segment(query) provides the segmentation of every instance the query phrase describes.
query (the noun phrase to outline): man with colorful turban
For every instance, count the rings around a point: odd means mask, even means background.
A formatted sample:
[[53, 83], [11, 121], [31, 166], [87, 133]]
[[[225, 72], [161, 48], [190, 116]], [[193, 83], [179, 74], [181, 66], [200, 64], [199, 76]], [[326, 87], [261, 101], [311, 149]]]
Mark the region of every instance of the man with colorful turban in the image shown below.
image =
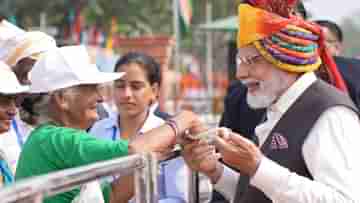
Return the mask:
[[[266, 108], [266, 115], [262, 123], [255, 128], [254, 144], [240, 134], [232, 133], [226, 138], [218, 137], [215, 142], [216, 147], [222, 156], [223, 161], [236, 170], [231, 169], [217, 160], [213, 147], [203, 142], [193, 142], [184, 146], [183, 155], [190, 168], [202, 172], [210, 178], [215, 188], [232, 202], [250, 203], [321, 202], [360, 202], [357, 173], [360, 169], [356, 156], [359, 152], [360, 137], [355, 133], [360, 131], [359, 112], [346, 93], [347, 89], [324, 45], [324, 39], [320, 28], [291, 14], [296, 1], [288, 0], [255, 0], [239, 6], [239, 24], [237, 66], [237, 78], [247, 86], [247, 102], [252, 109]], [[317, 78], [313, 72], [319, 68], [322, 62], [334, 87]]]

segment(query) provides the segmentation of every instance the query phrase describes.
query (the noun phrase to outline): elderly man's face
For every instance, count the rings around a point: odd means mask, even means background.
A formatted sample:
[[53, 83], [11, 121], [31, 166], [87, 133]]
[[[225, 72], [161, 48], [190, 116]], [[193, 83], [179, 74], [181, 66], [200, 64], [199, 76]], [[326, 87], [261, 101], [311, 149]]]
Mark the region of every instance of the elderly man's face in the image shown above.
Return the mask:
[[10, 129], [11, 121], [16, 114], [15, 96], [11, 95], [6, 95], [0, 94], [0, 133], [3, 133], [9, 130]]
[[250, 107], [255, 109], [262, 108], [266, 108], [273, 104], [282, 93], [287, 89], [288, 85], [284, 79], [287, 75], [287, 73], [280, 70], [265, 60], [260, 54], [254, 46], [247, 46], [249, 47], [240, 48], [237, 57], [237, 73], [236, 77], [240, 80], [248, 87], [247, 100]]
[[98, 119], [97, 108], [98, 103], [102, 102], [102, 96], [101, 96], [97, 85], [81, 85], [76, 87], [67, 95], [65, 108], [64, 110], [68, 116], [68, 120], [72, 121], [72, 125], [78, 126], [83, 129], [87, 129]]

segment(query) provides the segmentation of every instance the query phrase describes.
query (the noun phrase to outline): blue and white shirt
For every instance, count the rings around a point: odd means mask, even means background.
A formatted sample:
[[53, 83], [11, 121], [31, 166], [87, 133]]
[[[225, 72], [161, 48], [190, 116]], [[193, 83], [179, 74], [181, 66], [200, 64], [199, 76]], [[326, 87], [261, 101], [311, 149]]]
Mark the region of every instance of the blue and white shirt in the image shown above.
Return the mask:
[[[189, 171], [182, 157], [181, 157], [164, 162], [160, 163], [159, 168], [159, 173], [158, 182], [159, 199], [161, 203], [184, 203], [189, 201], [187, 200], [188, 194], [188, 183]], [[102, 139], [106, 139], [113, 140], [121, 139], [121, 130], [118, 125], [119, 113], [111, 113], [109, 117], [102, 120], [96, 122], [90, 130], [90, 134]], [[157, 127], [161, 126], [165, 121], [161, 118], [154, 114], [154, 109], [152, 107], [144, 124], [137, 134], [140, 136], [145, 132]]]
[[26, 139], [32, 130], [32, 128], [28, 125], [22, 121], [20, 119], [18, 115], [12, 120], [11, 126], [8, 132], [7, 132], [0, 134], [1, 139], [0, 140], [0, 149], [3, 153], [4, 157], [7, 161], [9, 166], [14, 173], [15, 173], [15, 171], [20, 154], [22, 146], [25, 143]]

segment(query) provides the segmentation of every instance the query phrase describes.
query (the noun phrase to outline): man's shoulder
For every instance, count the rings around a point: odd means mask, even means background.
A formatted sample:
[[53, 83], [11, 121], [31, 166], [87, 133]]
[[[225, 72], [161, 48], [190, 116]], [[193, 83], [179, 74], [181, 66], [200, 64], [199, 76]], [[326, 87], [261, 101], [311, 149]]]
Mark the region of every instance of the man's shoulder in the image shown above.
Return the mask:
[[340, 56], [335, 56], [334, 59], [339, 69], [351, 69], [355, 68], [360, 71], [360, 59], [344, 57]]
[[358, 59], [342, 57], [334, 57], [335, 61], [340, 72], [344, 78], [347, 85], [351, 85], [353, 86], [360, 87], [360, 81], [358, 80], [360, 76], [360, 60]]
[[352, 99], [359, 108], [360, 106], [360, 83], [359, 79], [360, 75], [360, 59], [341, 57], [334, 57], [336, 63], [339, 70], [345, 81], [349, 91], [349, 93]]
[[305, 95], [309, 96], [312, 98], [313, 104], [315, 101], [317, 105], [323, 105], [325, 109], [326, 109], [333, 106], [345, 106], [355, 111], [356, 112], [358, 112], [358, 110], [354, 103], [349, 96], [345, 93], [340, 91], [333, 86], [323, 81], [319, 80], [311, 86], [313, 87], [309, 89]]

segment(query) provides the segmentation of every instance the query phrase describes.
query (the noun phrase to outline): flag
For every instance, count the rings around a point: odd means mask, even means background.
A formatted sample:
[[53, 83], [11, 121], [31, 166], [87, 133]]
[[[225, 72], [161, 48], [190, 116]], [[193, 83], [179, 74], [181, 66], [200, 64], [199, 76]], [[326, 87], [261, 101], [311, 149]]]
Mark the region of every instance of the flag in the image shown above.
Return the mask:
[[84, 18], [81, 14], [81, 10], [79, 9], [77, 9], [75, 16], [75, 18], [72, 25], [72, 37], [75, 42], [75, 43], [80, 44], [82, 42], [81, 40], [83, 28], [84, 20]]
[[192, 19], [193, 11], [192, 4], [192, 0], [178, 0], [178, 4], [180, 18], [181, 32], [183, 33], [187, 33], [190, 27]]
[[108, 51], [112, 51], [114, 43], [114, 36], [117, 31], [117, 24], [116, 17], [112, 17], [111, 22], [110, 32], [109, 32], [106, 42], [106, 48]]

